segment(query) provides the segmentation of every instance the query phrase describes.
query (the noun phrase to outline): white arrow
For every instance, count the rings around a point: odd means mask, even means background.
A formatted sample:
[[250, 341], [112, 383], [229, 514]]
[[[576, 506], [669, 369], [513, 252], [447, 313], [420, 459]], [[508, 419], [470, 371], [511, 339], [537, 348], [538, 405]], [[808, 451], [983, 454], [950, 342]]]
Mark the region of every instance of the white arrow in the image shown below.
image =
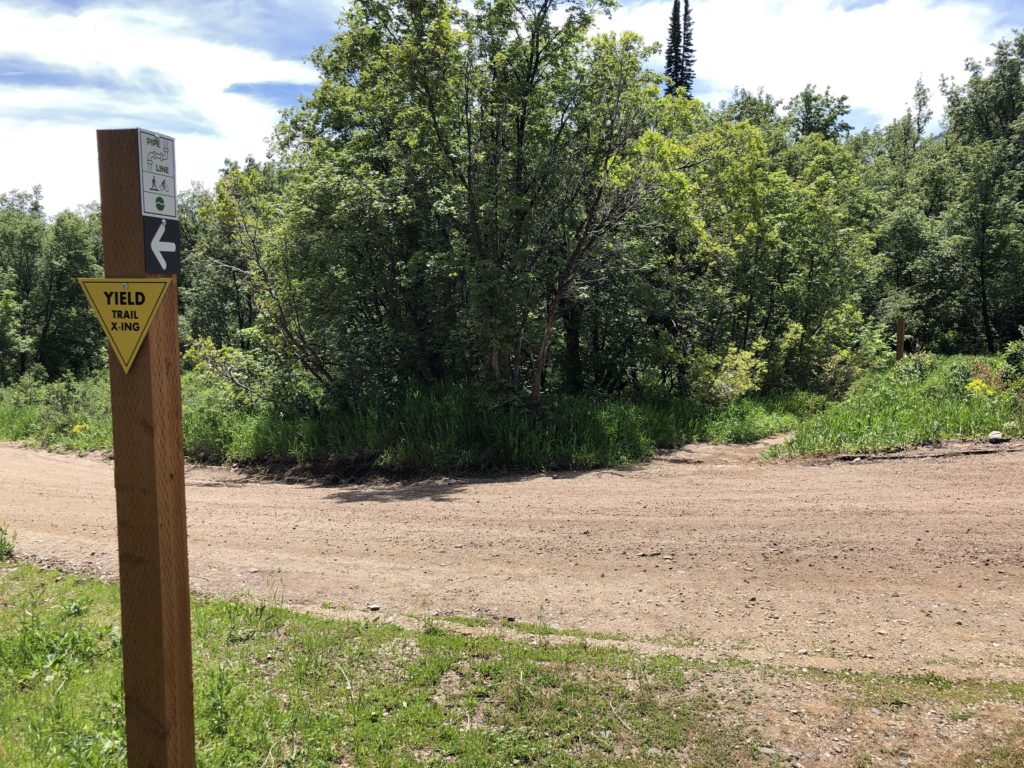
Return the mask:
[[167, 270], [167, 264], [162, 253], [167, 252], [171, 253], [176, 252], [177, 245], [172, 242], [163, 242], [161, 240], [166, 228], [166, 219], [162, 219], [160, 224], [151, 242], [151, 248], [161, 268]]

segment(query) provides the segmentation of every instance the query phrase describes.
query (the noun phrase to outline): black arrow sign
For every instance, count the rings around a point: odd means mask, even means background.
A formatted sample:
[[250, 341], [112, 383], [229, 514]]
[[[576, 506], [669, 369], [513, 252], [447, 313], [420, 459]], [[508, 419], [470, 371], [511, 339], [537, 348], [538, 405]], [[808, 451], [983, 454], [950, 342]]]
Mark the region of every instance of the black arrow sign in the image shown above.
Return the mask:
[[148, 216], [143, 216], [145, 267], [145, 274], [180, 274], [181, 255], [180, 250], [180, 225], [177, 220]]

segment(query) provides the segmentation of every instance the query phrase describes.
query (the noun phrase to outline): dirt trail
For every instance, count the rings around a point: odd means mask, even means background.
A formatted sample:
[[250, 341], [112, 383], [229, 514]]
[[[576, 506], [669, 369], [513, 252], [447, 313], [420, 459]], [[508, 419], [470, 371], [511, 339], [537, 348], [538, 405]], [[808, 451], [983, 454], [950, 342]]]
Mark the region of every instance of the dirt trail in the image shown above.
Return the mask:
[[[254, 479], [228, 468], [190, 467], [186, 473], [192, 579], [197, 590], [226, 595], [246, 593], [317, 611], [326, 603], [353, 612], [379, 603], [383, 615], [476, 615], [617, 633], [702, 655], [733, 655], [785, 664], [891, 671], [938, 671], [964, 677], [1024, 680], [1024, 445], [1009, 444], [989, 453], [964, 455], [963, 447], [919, 452], [904, 460], [810, 463], [757, 461], [763, 443], [752, 446], [690, 446], [632, 470], [543, 474], [487, 480], [440, 479], [413, 483], [324, 487]], [[16, 532], [19, 555], [116, 576], [112, 463], [99, 458], [60, 455], [0, 445], [0, 520]]]

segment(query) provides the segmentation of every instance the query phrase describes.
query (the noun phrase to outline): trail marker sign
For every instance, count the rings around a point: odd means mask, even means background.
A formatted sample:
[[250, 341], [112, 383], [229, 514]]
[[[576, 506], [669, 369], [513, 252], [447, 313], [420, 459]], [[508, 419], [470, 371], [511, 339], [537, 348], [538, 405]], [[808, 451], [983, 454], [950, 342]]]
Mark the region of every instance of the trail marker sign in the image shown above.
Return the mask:
[[130, 128], [97, 131], [105, 279], [87, 278], [80, 281], [110, 343], [109, 366], [113, 436], [121, 610], [127, 768], [195, 768], [195, 740], [180, 371], [177, 274], [180, 267], [175, 188], [173, 139], [151, 131]]
[[143, 216], [143, 238], [145, 245], [145, 273], [150, 274], [180, 274], [180, 255], [179, 251], [180, 235], [179, 223], [177, 220]]
[[142, 129], [139, 129], [139, 164], [141, 177], [142, 209], [144, 215], [177, 220], [176, 202], [175, 161], [174, 138]]
[[169, 278], [156, 278], [123, 280], [98, 278], [78, 278], [79, 282], [99, 320], [101, 325], [124, 372], [128, 373], [146, 337], [153, 319], [171, 281]]
[[145, 274], [180, 274], [180, 234], [176, 206], [176, 174], [174, 138], [150, 131], [138, 129], [138, 142], [141, 206], [144, 234], [143, 241]]

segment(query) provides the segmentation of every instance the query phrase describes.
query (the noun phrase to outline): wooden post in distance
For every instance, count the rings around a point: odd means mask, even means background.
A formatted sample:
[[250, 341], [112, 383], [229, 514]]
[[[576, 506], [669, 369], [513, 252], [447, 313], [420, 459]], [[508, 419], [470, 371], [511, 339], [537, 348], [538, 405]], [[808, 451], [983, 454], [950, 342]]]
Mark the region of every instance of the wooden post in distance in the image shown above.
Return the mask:
[[[177, 279], [173, 277], [130, 372], [125, 374], [111, 350], [109, 364], [113, 427], [122, 624], [128, 768], [194, 768], [195, 758], [192, 665], [179, 356]], [[145, 278], [138, 135], [137, 129], [97, 131], [105, 275], [109, 278]]]
[[898, 360], [902, 360], [904, 356], [905, 336], [905, 320], [902, 316], [897, 319], [897, 335], [896, 358]]

